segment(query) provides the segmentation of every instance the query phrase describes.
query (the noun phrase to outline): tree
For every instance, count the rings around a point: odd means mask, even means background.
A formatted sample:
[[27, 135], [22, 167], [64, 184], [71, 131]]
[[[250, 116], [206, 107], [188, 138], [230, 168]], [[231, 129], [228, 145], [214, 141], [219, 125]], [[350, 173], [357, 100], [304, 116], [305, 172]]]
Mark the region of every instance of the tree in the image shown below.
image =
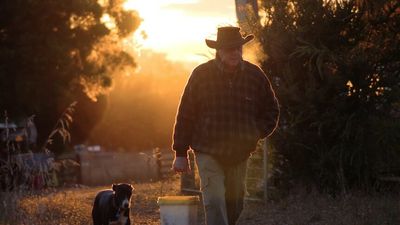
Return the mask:
[[395, 172], [392, 168], [400, 164], [399, 140], [400, 136], [399, 110], [400, 60], [399, 48], [400, 40], [399, 32], [400, 2], [391, 0], [381, 1], [347, 1], [269, 0], [261, 2], [260, 8], [265, 12], [261, 27], [252, 22], [252, 27], [262, 45], [267, 57], [262, 63], [262, 67], [272, 79], [281, 105], [281, 118], [279, 128], [271, 140], [278, 153], [288, 161], [284, 175], [290, 179], [310, 184], [315, 184], [323, 190], [332, 191], [344, 191], [352, 187], [370, 187], [379, 183], [379, 177], [388, 171]]
[[106, 91], [112, 84], [112, 78], [117, 71], [126, 66], [136, 66], [133, 58], [121, 49], [120, 40], [134, 31], [140, 25], [140, 20], [136, 12], [123, 10], [122, 1], [116, 0], [103, 1], [89, 0], [56, 1], [50, 0], [18, 0], [14, 1], [1, 1], [0, 8], [0, 111], [7, 110], [10, 117], [15, 118], [36, 114], [36, 121], [43, 140], [61, 113], [72, 101], [78, 100], [78, 111], [80, 107], [79, 100], [89, 97], [93, 99]]

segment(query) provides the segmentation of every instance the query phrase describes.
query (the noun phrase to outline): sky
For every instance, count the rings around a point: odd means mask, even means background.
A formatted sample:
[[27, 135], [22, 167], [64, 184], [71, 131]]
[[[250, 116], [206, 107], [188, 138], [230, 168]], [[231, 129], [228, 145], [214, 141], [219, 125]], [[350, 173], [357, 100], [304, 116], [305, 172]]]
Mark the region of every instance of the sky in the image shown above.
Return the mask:
[[127, 9], [133, 9], [138, 11], [140, 16], [143, 20], [141, 25], [132, 38], [127, 42], [132, 42], [136, 48], [149, 49], [166, 54], [167, 59], [175, 61], [180, 61], [192, 63], [198, 63], [203, 62], [214, 55], [213, 50], [207, 47], [205, 43], [205, 38], [216, 40], [216, 35], [217, 27], [225, 25], [236, 25], [235, 4], [235, 0], [127, 0], [124, 6]]

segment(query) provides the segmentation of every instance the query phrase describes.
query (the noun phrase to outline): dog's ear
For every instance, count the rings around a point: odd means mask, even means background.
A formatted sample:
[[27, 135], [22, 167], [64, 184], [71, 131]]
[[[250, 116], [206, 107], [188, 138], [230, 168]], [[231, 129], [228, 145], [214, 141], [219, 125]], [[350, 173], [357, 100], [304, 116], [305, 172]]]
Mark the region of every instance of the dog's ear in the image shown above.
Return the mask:
[[117, 184], [112, 184], [112, 190], [115, 191], [116, 191], [117, 187]]

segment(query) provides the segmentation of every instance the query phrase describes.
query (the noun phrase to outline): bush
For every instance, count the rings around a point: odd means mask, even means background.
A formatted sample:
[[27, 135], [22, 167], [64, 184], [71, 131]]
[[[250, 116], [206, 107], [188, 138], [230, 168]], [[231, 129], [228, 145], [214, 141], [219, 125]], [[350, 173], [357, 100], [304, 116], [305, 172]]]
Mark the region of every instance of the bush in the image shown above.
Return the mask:
[[283, 165], [275, 164], [285, 170], [280, 176], [290, 180], [308, 184], [315, 184], [323, 191], [344, 191], [353, 187], [371, 188], [378, 184], [383, 173], [395, 175], [397, 165], [400, 165], [399, 142], [400, 135], [399, 110], [400, 59], [399, 50], [398, 22], [400, 5], [394, 1], [378, 1], [367, 5], [368, 1], [345, 1], [269, 0], [261, 2], [261, 8], [265, 13], [263, 25], [255, 24], [251, 26], [259, 38], [267, 57], [262, 66], [272, 80], [276, 93], [281, 105], [281, 115], [279, 128], [271, 139], [278, 155], [288, 161]]

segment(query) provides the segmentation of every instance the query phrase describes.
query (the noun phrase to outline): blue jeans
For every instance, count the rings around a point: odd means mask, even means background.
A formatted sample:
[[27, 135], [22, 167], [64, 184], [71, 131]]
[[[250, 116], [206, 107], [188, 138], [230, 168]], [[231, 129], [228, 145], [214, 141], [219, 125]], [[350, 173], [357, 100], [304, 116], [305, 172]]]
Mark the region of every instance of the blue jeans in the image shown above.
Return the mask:
[[245, 191], [245, 180], [247, 168], [247, 160], [241, 162], [237, 165], [227, 167], [222, 165], [211, 156], [207, 154], [196, 152], [195, 155], [201, 183], [201, 188], [206, 219], [206, 225], [235, 225], [242, 211]]

